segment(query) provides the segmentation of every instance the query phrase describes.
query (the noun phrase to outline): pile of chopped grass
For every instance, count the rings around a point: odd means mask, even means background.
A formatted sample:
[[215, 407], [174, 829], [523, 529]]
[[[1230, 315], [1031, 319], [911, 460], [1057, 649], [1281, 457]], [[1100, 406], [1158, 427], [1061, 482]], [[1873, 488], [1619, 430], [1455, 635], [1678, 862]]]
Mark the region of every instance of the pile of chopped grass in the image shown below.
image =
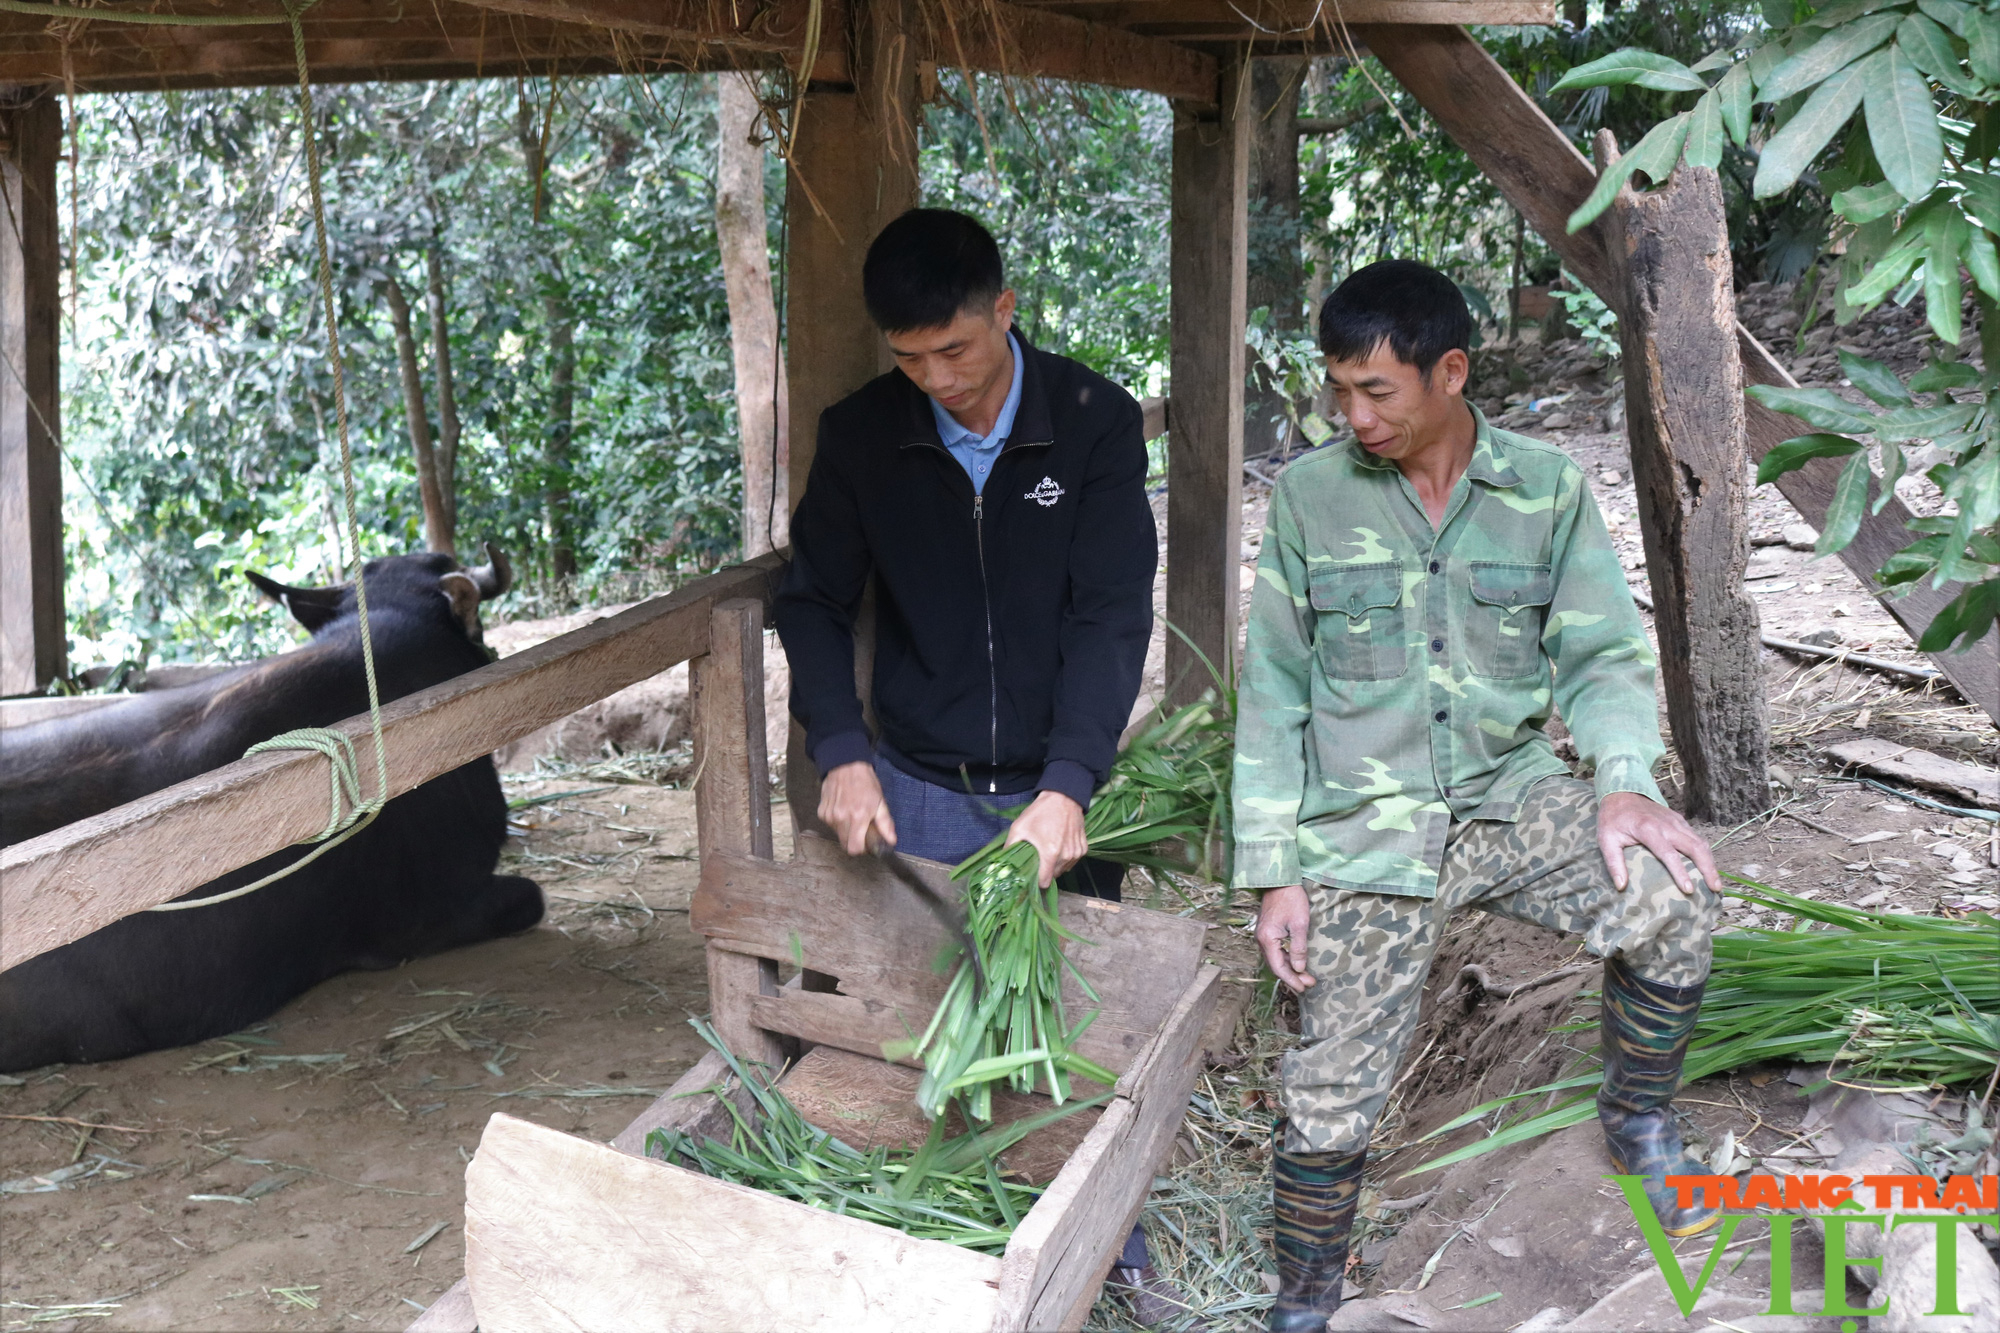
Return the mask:
[[714, 1177], [766, 1191], [839, 1214], [895, 1228], [915, 1237], [937, 1240], [992, 1254], [1003, 1252], [1015, 1226], [1039, 1197], [1040, 1189], [1005, 1178], [996, 1158], [1034, 1130], [1109, 1099], [1109, 1093], [997, 1127], [944, 1139], [944, 1117], [934, 1120], [926, 1143], [916, 1150], [879, 1146], [863, 1153], [805, 1120], [764, 1071], [738, 1060], [702, 1020], [692, 1019], [696, 1032], [723, 1057], [754, 1106], [747, 1114], [719, 1089], [710, 1090], [733, 1119], [729, 1143], [700, 1139], [681, 1131], [655, 1130], [646, 1139], [646, 1152]]

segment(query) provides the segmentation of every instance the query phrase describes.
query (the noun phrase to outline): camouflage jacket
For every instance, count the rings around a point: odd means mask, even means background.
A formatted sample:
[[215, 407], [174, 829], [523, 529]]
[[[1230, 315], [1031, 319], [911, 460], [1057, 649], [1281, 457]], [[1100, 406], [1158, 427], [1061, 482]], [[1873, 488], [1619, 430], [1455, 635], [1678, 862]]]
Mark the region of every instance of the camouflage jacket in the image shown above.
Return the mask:
[[1660, 800], [1650, 769], [1663, 753], [1656, 717], [1653, 656], [1600, 512], [1576, 463], [1554, 446], [1490, 427], [1478, 410], [1475, 452], [1435, 531], [1413, 486], [1395, 465], [1349, 444], [1308, 454], [1282, 472], [1272, 497], [1247, 627], [1234, 774], [1234, 883], [1258, 890], [1308, 881], [1340, 888], [1434, 897], [1448, 827], [1454, 819], [1514, 820], [1528, 784], [1567, 771], [1544, 731], [1554, 701], [1595, 777], [1598, 796], [1629, 790]]

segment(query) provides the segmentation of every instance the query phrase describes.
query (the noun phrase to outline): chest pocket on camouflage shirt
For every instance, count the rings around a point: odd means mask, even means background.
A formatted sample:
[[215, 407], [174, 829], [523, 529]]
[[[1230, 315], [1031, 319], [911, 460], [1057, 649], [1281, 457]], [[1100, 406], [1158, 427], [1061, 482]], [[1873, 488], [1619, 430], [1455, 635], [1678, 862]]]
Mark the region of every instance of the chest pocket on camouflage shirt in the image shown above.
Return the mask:
[[1380, 563], [1361, 566], [1317, 566], [1309, 572], [1310, 601], [1317, 614], [1316, 643], [1321, 667], [1332, 679], [1381, 680], [1398, 678], [1404, 671], [1405, 655], [1401, 564]]
[[1546, 610], [1553, 594], [1550, 566], [1476, 561], [1470, 564], [1472, 602], [1467, 615], [1468, 652], [1473, 673], [1491, 677], [1518, 677], [1536, 674], [1540, 670], [1541, 642]]

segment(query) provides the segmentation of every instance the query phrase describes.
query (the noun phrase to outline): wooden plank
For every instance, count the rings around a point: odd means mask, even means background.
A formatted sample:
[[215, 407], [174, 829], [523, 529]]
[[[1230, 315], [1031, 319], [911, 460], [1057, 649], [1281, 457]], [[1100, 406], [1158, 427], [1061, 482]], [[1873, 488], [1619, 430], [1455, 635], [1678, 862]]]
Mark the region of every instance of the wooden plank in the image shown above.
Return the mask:
[[[923, 16], [928, 20], [914, 33], [923, 57], [939, 65], [1129, 88], [1206, 102], [1215, 97], [1217, 65], [1212, 55], [1047, 9], [993, 1], [949, 21], [943, 11]], [[805, 0], [786, 0], [759, 7], [726, 5], [717, 0], [661, 4], [656, 0], [462, 0], [473, 6], [560, 22], [795, 56], [802, 51], [809, 7]], [[842, 6], [828, 5], [821, 21], [827, 31], [838, 31], [848, 22]]]
[[[1565, 220], [1594, 187], [1595, 175], [1587, 161], [1531, 99], [1471, 36], [1459, 28], [1382, 24], [1355, 27], [1355, 33], [1438, 122], [1581, 280], [1616, 310], [1622, 300], [1623, 284], [1607, 246], [1605, 220], [1570, 236]], [[1923, 583], [1895, 600], [1883, 596], [1872, 575], [1888, 556], [1909, 543], [1908, 510], [1893, 495], [1879, 513], [1865, 513], [1857, 537], [1839, 558], [1916, 640], [1958, 587], [1933, 590]], [[1965, 697], [2000, 722], [2000, 628], [1968, 652], [1935, 654], [1933, 660]], [[1842, 462], [1821, 458], [1778, 479], [1777, 488], [1808, 523], [1821, 527]], [[1747, 400], [1744, 408], [1747, 452], [1755, 461], [1777, 443], [1807, 431], [1806, 426]], [[1742, 383], [1796, 387], [1796, 381], [1739, 322], [1737, 331]]]
[[1879, 776], [1916, 785], [1989, 809], [2000, 809], [2000, 771], [1945, 758], [1926, 751], [1871, 736], [1829, 746], [1823, 753], [1842, 766], [1856, 767]]
[[713, 605], [707, 652], [690, 662], [693, 713], [696, 720], [696, 799], [700, 849], [703, 857], [719, 850], [769, 859], [773, 852], [764, 705], [764, 605], [758, 598], [732, 598]]
[[[114, 920], [172, 898], [324, 828], [327, 784], [324, 759], [298, 751], [255, 756], [0, 851], [0, 971], [90, 933]], [[383, 707], [392, 794], [399, 794], [706, 649], [713, 602], [746, 595], [765, 596], [784, 564], [782, 552], [696, 580], [683, 588]], [[367, 719], [359, 716], [340, 723], [368, 762]]]
[[462, 1278], [440, 1296], [407, 1327], [406, 1333], [476, 1333], [478, 1322], [472, 1305], [469, 1284]]
[[[1759, 610], [1742, 585], [1749, 548], [1748, 491], [1732, 267], [1718, 173], [1682, 166], [1664, 187], [1642, 194], [1622, 190], [1613, 212], [1612, 238], [1625, 278], [1620, 325], [1632, 470], [1638, 498], [1659, 643], [1659, 666], [1675, 749], [1684, 771], [1685, 812], [1692, 818], [1733, 825], [1768, 808], [1767, 728]], [[1603, 154], [1616, 158], [1607, 132]]]
[[[616, 1136], [609, 1146], [634, 1157], [646, 1157], [645, 1140], [654, 1129], [676, 1129], [699, 1135], [720, 1135], [729, 1117], [716, 1098], [693, 1095], [729, 1079], [728, 1066], [719, 1053], [711, 1050]], [[462, 1277], [408, 1327], [406, 1333], [475, 1333], [478, 1323], [472, 1307], [469, 1284]], [[741, 1106], [747, 1106], [748, 1096], [739, 1087], [732, 1097]]]
[[67, 671], [63, 586], [62, 476], [59, 449], [60, 420], [58, 284], [62, 266], [58, 243], [56, 181], [62, 123], [54, 97], [0, 88], [0, 257], [0, 695], [35, 694]]
[[1214, 965], [1203, 965], [1137, 1063], [1119, 1083], [1119, 1094], [1086, 1140], [1017, 1229], [1003, 1259], [997, 1327], [1079, 1329], [1112, 1260], [1132, 1227], [1181, 1123], [1199, 1066], [1194, 1050], [1216, 1001], [1221, 973]]
[[[926, 1023], [946, 985], [931, 964], [951, 936], [912, 890], [871, 860], [848, 860], [821, 837], [801, 835], [798, 858], [786, 864], [724, 854], [705, 859], [690, 913], [691, 925], [725, 950], [776, 960], [803, 958], [803, 965], [838, 976], [842, 995], [786, 994], [752, 1002], [760, 1024], [869, 1055]], [[1058, 919], [1089, 943], [1071, 946], [1069, 954], [1100, 994], [1095, 1005], [1066, 981], [1065, 1002], [1074, 1018], [1097, 1008], [1100, 1014], [1078, 1043], [1079, 1052], [1118, 1072], [1128, 1069], [1173, 1006], [1200, 959], [1204, 931], [1193, 921], [1145, 909], [1062, 894]], [[909, 857], [910, 864], [945, 893], [958, 895], [946, 867]]]
[[1169, 636], [1166, 646], [1167, 703], [1171, 706], [1194, 698], [1214, 683], [1207, 662], [1226, 675], [1234, 658], [1241, 560], [1241, 475], [1243, 451], [1249, 131], [1237, 66], [1223, 78], [1218, 109], [1175, 104], [1172, 143], [1170, 369], [1173, 391], [1173, 426], [1168, 442], [1167, 619], [1188, 637]]
[[1002, 74], [1042, 77], [1146, 91], [1199, 104], [1214, 104], [1218, 92], [1218, 61], [1208, 53], [1047, 8], [989, 1], [952, 25], [943, 21], [943, 10], [930, 21], [930, 54], [937, 64]]
[[[779, 1087], [806, 1120], [861, 1151], [880, 1146], [914, 1149], [922, 1145], [933, 1126], [914, 1101], [922, 1077], [918, 1071], [823, 1045], [808, 1053], [781, 1078]], [[1002, 1167], [1039, 1186], [1057, 1176], [1099, 1119], [1099, 1108], [1084, 1109], [1037, 1130], [998, 1157]], [[1001, 1126], [1052, 1110], [1049, 1097], [997, 1088], [993, 1094], [993, 1125]], [[952, 1110], [946, 1132], [953, 1137], [967, 1132], [967, 1124]], [[1094, 1087], [1078, 1096], [1093, 1096], [1104, 1089]]]
[[474, 1306], [483, 1332], [630, 1329], [691, 1330], [750, 1328], [823, 1331], [862, 1329], [985, 1333], [992, 1325], [1000, 1260], [949, 1244], [927, 1240], [645, 1159], [498, 1113], [490, 1120], [466, 1177], [466, 1268]]
[[1335, 6], [1319, 0], [1018, 0], [1023, 4], [1177, 41], [1256, 42], [1256, 56], [1275, 54], [1277, 45], [1345, 54], [1345, 43], [1338, 33], [1339, 24], [1475, 25], [1488, 24], [1552, 24], [1560, 18], [1555, 0], [1342, 0]]
[[[710, 1050], [676, 1080], [669, 1090], [654, 1101], [610, 1141], [611, 1148], [637, 1157], [646, 1157], [646, 1139], [654, 1130], [676, 1130], [693, 1134], [717, 1133], [727, 1117], [716, 1097], [698, 1095], [707, 1089], [732, 1080], [728, 1065], [720, 1053]], [[740, 1106], [747, 1106], [749, 1099], [740, 1089], [733, 1096]]]
[[[777, 60], [752, 42], [748, 49], [689, 38], [615, 32], [580, 24], [486, 11], [458, 0], [386, 8], [372, 0], [320, 0], [304, 16], [308, 62], [316, 81], [481, 77], [695, 69]], [[296, 80], [296, 56], [288, 25], [163, 27], [88, 20], [53, 26], [45, 16], [0, 14], [0, 82], [64, 87], [65, 30], [70, 69], [83, 92], [287, 84]], [[204, 5], [204, 12], [273, 13], [273, 7], [234, 0], [226, 5]], [[706, 8], [682, 0], [679, 10]]]

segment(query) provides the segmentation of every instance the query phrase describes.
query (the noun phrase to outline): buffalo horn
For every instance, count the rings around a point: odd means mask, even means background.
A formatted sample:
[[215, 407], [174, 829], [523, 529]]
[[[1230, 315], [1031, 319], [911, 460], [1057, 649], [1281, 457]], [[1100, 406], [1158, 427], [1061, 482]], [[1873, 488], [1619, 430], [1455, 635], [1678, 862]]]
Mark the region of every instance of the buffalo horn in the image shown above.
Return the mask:
[[512, 582], [511, 568], [503, 551], [490, 541], [483, 544], [489, 563], [467, 569], [467, 573], [478, 589], [482, 600], [491, 600], [502, 596], [510, 589]]

